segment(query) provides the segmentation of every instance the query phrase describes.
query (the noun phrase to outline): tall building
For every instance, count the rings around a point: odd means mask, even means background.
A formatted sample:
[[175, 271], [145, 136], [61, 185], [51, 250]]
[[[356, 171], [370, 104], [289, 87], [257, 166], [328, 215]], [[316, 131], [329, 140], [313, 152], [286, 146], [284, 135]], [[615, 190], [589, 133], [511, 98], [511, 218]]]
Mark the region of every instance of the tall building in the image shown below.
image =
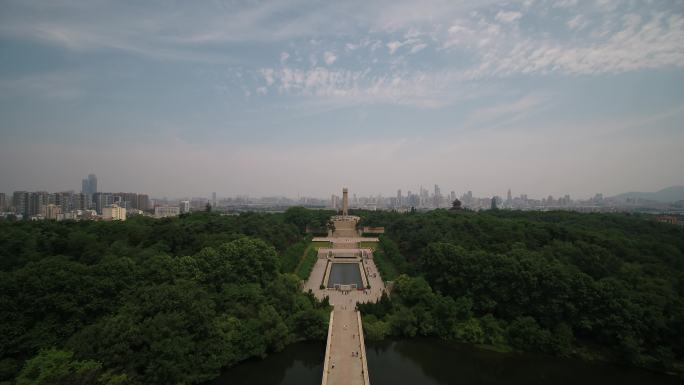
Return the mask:
[[136, 207], [138, 210], [142, 210], [144, 211], [148, 209], [149, 207], [149, 196], [146, 194], [138, 194], [137, 197], [137, 203]]
[[98, 192], [97, 187], [97, 178], [95, 174], [89, 174], [86, 178], [82, 180], [82, 193], [90, 195], [94, 194]]
[[436, 184], [435, 183], [434, 187], [433, 206], [436, 208], [440, 207], [442, 199], [441, 192], [441, 191], [438, 185]]
[[126, 209], [117, 205], [116, 203], [111, 205], [103, 208], [103, 212], [102, 216], [104, 220], [119, 220], [123, 221], [126, 220]]
[[185, 214], [190, 212], [190, 201], [186, 200], [182, 201], [181, 200], [179, 204], [180, 212], [181, 214]]
[[97, 192], [93, 194], [93, 201], [95, 208], [96, 212], [102, 216], [104, 208], [113, 204], [113, 197], [112, 193], [103, 193]]
[[215, 208], [217, 203], [216, 194], [216, 192], [213, 192], [212, 195], [212, 208]]
[[49, 193], [45, 191], [41, 191], [37, 192], [29, 193], [29, 205], [28, 214], [29, 216], [42, 215], [44, 210], [44, 207], [48, 205], [49, 201]]
[[65, 213], [75, 210], [75, 194], [72, 192], [59, 192], [54, 194], [54, 202], [50, 202], [60, 207], [62, 212]]
[[46, 219], [51, 220], [56, 220], [60, 219], [62, 212], [62, 211], [61, 207], [54, 204], [49, 204], [43, 207], [42, 214]]
[[403, 206], [402, 191], [403, 190], [399, 189], [397, 191], [397, 207], [401, 207]]
[[509, 204], [512, 200], [512, 194], [510, 189], [508, 189], [507, 196], [507, 201]]
[[12, 202], [16, 214], [20, 214], [24, 216], [29, 216], [29, 193], [25, 191], [14, 191], [13, 196], [13, 202]]
[[90, 209], [90, 205], [91, 199], [87, 194], [83, 193], [74, 194], [74, 195], [72, 199], [72, 210], [86, 210]]
[[0, 193], [0, 211], [6, 211], [7, 207], [6, 197], [5, 193]]

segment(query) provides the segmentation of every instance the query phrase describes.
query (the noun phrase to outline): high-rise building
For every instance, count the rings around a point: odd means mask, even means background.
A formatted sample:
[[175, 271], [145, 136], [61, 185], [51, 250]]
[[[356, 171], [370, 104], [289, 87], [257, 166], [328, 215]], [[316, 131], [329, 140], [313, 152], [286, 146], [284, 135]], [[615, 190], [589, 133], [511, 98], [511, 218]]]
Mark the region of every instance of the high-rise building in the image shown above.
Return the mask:
[[190, 201], [186, 200], [182, 201], [181, 200], [179, 204], [180, 212], [181, 214], [185, 214], [190, 212]]
[[441, 191], [438, 185], [436, 184], [435, 183], [434, 187], [433, 206], [436, 208], [440, 207], [442, 199], [441, 192]]
[[0, 193], [0, 211], [6, 211], [7, 207], [6, 197], [5, 193]]
[[137, 197], [137, 203], [136, 207], [138, 210], [142, 210], [144, 211], [148, 209], [149, 207], [149, 196], [146, 194], [138, 194]]
[[46, 219], [51, 220], [56, 220], [60, 219], [62, 212], [62, 211], [61, 207], [54, 204], [49, 204], [43, 207], [42, 214]]
[[216, 192], [213, 192], [212, 195], [212, 208], [215, 208], [217, 204]]
[[123, 221], [126, 220], [126, 209], [115, 204], [112, 204], [103, 208], [103, 212], [102, 216], [104, 220], [119, 220]]
[[510, 189], [509, 187], [507, 194], [507, 201], [509, 204], [512, 200], [512, 194]]
[[89, 174], [86, 178], [82, 180], [82, 193], [90, 195], [94, 194], [98, 192], [97, 187], [97, 178], [95, 174]]
[[75, 194], [72, 192], [59, 192], [54, 194], [54, 204], [60, 207], [62, 212], [65, 213], [73, 211], [75, 208]]
[[402, 191], [403, 190], [399, 189], [397, 191], [397, 201], [396, 205], [397, 207], [401, 207], [403, 206]]
[[45, 191], [40, 191], [38, 192], [29, 193], [29, 207], [28, 214], [29, 216], [42, 215], [45, 206], [47, 206], [49, 202], [49, 193]]
[[93, 174], [89, 174], [88, 177], [82, 180], [82, 186], [81, 193], [85, 195], [88, 203], [84, 206], [84, 209], [91, 209], [94, 205], [93, 195], [98, 192], [97, 185], [97, 177]]
[[90, 204], [91, 200], [89, 196], [87, 194], [83, 193], [77, 193], [79, 194], [74, 194], [72, 200], [72, 209], [75, 210], [86, 210], [90, 209]]
[[96, 212], [102, 216], [104, 208], [113, 204], [113, 197], [112, 193], [103, 193], [97, 192], [93, 194], [93, 201], [95, 208]]
[[15, 191], [13, 194], [13, 204], [16, 214], [20, 214], [23, 216], [29, 216], [29, 209], [30, 193], [26, 191]]

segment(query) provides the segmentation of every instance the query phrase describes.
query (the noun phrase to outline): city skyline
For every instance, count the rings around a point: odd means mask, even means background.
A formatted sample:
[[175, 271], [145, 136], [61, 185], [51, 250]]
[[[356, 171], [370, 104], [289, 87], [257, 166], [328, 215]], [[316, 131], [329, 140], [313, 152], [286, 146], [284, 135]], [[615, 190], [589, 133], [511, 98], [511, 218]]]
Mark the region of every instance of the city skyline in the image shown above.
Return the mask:
[[308, 195], [324, 197], [344, 184], [364, 195], [437, 184], [485, 195], [501, 194], [509, 188], [540, 196], [566, 194], [585, 198], [599, 192], [609, 195], [630, 191], [652, 191], [683, 183], [684, 144], [684, 8], [678, 2], [478, 1], [394, 1], [329, 3], [298, 1], [125, 4], [108, 0], [96, 3], [9, 0], [0, 5], [0, 115], [0, 191], [79, 189], [79, 176], [94, 172], [102, 177], [101, 190], [147, 191], [150, 195], [203, 196], [214, 191], [224, 195]]
[[[466, 188], [462, 190], [447, 187], [443, 194], [440, 185], [434, 184], [432, 190], [422, 185], [417, 188], [396, 189], [394, 193], [374, 193], [352, 192], [355, 200], [357, 196], [364, 199], [373, 198], [391, 198], [396, 197], [397, 201], [401, 202], [401, 197], [417, 196], [424, 197], [442, 197], [451, 201], [456, 198], [460, 199], [464, 196], [483, 198], [492, 198], [497, 197], [502, 200], [511, 201], [515, 198], [542, 200], [553, 197], [561, 199], [594, 200], [597, 196], [609, 198], [613, 196], [629, 193], [635, 193], [636, 191], [626, 191], [615, 194], [605, 194], [599, 191], [585, 196], [576, 196], [563, 192], [556, 194], [537, 194], [524, 191], [514, 191], [509, 187], [505, 193], [479, 194], [474, 190]], [[335, 192], [329, 192], [327, 196], [318, 196], [311, 194], [299, 194], [295, 196], [290, 196], [274, 191], [263, 195], [245, 194], [229, 194], [212, 192], [205, 195], [199, 194], [174, 196], [167, 194], [151, 195], [153, 199], [167, 200], [204, 199], [213, 206], [217, 206], [217, 200], [249, 198], [265, 198], [276, 197], [290, 199], [310, 198], [325, 201], [332, 195], [333, 203], [336, 198], [341, 199]], [[92, 173], [82, 180], [80, 193], [91, 197], [99, 192], [109, 194], [127, 194], [123, 192], [141, 191], [132, 189], [98, 189], [98, 178], [96, 174]], [[0, 190], [6, 196], [15, 193], [33, 192], [54, 194], [63, 193], [75, 194], [76, 189], [15, 189], [8, 194]], [[636, 193], [653, 193], [670, 188], [677, 188], [684, 189], [684, 186], [667, 186], [666, 188], [650, 191], [642, 191]]]

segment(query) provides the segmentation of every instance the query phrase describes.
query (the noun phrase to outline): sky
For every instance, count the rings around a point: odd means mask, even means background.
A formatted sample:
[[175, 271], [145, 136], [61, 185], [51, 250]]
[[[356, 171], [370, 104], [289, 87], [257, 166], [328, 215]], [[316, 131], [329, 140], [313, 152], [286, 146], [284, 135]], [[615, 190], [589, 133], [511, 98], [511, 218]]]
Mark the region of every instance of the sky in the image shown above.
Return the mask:
[[479, 196], [504, 195], [509, 187], [514, 195], [590, 197], [599, 192], [608, 195], [629, 191], [651, 191], [684, 183], [684, 1], [611, 0], [444, 1], [440, 0], [252, 1], [0, 0], [0, 190], [80, 190], [80, 180], [90, 173], [97, 173], [100, 191], [130, 191], [170, 197], [251, 195], [328, 196], [345, 186], [358, 195], [395, 195], [397, 189], [417, 191], [420, 185]]

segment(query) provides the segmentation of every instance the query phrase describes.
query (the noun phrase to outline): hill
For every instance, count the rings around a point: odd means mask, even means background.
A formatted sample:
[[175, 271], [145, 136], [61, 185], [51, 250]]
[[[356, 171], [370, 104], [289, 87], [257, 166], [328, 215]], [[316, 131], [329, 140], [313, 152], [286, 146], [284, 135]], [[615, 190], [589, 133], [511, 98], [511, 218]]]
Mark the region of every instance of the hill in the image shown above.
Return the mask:
[[671, 186], [656, 192], [628, 192], [617, 195], [613, 198], [624, 200], [629, 199], [639, 199], [665, 203], [669, 203], [684, 200], [684, 186]]

